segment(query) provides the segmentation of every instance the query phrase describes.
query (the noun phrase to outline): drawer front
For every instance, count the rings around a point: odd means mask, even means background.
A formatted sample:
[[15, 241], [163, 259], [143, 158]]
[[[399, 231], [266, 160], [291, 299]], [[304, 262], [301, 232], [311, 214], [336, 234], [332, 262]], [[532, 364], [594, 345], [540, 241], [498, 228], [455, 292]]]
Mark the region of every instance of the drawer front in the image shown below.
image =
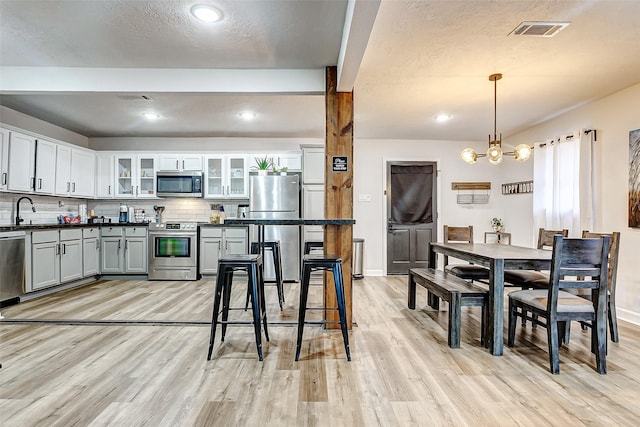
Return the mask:
[[243, 227], [229, 227], [225, 228], [225, 235], [228, 239], [230, 237], [232, 238], [237, 237], [235, 238], [240, 238], [247, 237], [247, 228]]
[[102, 228], [101, 229], [101, 235], [104, 237], [122, 237], [124, 232], [123, 227], [104, 227]]
[[77, 240], [82, 239], [82, 229], [61, 229], [60, 232], [60, 240], [62, 241], [73, 240]]
[[82, 231], [82, 237], [85, 238], [91, 238], [93, 237], [98, 238], [100, 234], [98, 226], [94, 228], [83, 228]]
[[147, 235], [147, 227], [126, 227], [125, 230], [125, 236], [130, 237], [146, 237]]
[[59, 238], [59, 234], [58, 230], [49, 230], [45, 231], [32, 232], [32, 244], [43, 243], [53, 242], [57, 242]]
[[200, 230], [200, 236], [204, 238], [209, 237], [216, 237], [220, 238], [222, 237], [223, 229], [222, 227], [201, 227]]

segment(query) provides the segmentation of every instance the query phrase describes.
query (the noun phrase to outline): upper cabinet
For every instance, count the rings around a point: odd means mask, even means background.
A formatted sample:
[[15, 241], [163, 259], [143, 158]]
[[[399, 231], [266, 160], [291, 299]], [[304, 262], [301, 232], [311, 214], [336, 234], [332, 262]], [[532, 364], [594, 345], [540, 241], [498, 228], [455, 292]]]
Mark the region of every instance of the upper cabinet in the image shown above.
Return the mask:
[[81, 150], [61, 145], [58, 145], [56, 149], [55, 182], [55, 195], [78, 197], [94, 197], [95, 193], [95, 156], [93, 152]]
[[56, 148], [57, 144], [46, 140], [38, 139], [36, 144], [35, 177], [34, 190], [36, 193], [47, 194], [54, 194], [55, 188], [56, 162]]
[[7, 189], [12, 191], [29, 192], [33, 191], [34, 182], [36, 138], [22, 133], [11, 131], [9, 135], [8, 160], [8, 172]]
[[325, 150], [324, 146], [318, 145], [311, 145], [307, 146], [302, 146], [303, 156], [303, 184], [324, 184], [325, 180]]
[[156, 197], [156, 184], [155, 180], [156, 164], [156, 157], [143, 154], [137, 155], [132, 155], [125, 156], [115, 156], [116, 197], [135, 198], [139, 198]]
[[266, 158], [270, 160], [273, 166], [268, 170], [271, 171], [274, 166], [278, 171], [286, 167], [288, 171], [302, 171], [302, 157], [301, 153], [282, 153], [280, 154], [253, 154], [249, 156], [249, 167], [253, 170], [257, 165], [257, 160]]
[[246, 157], [243, 155], [217, 155], [217, 156], [205, 156], [205, 198], [248, 198], [248, 168], [246, 164]]
[[164, 171], [203, 171], [203, 159], [202, 155], [192, 154], [187, 155], [165, 154], [160, 154], [158, 161], [159, 166], [158, 166], [157, 170]]
[[102, 153], [98, 152], [96, 156], [96, 198], [113, 198], [115, 195], [114, 183], [115, 185], [115, 175], [114, 171], [115, 167], [114, 155], [111, 153]]
[[8, 169], [9, 141], [9, 137], [10, 131], [0, 128], [0, 190], [6, 190], [8, 181]]

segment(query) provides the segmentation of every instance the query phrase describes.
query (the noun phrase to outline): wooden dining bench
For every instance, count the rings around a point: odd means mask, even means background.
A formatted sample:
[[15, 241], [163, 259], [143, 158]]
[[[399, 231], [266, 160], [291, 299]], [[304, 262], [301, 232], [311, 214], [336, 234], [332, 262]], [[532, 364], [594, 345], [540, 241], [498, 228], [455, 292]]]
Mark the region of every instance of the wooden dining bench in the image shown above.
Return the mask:
[[482, 306], [481, 329], [481, 344], [485, 346], [485, 334], [488, 312], [487, 308], [488, 298], [488, 290], [460, 278], [454, 275], [440, 270], [418, 268], [409, 270], [408, 281], [408, 305], [409, 309], [415, 309], [416, 291], [416, 283], [430, 291], [430, 306], [437, 309], [439, 298], [449, 302], [448, 337], [448, 345], [452, 348], [460, 348], [461, 319], [461, 306]]

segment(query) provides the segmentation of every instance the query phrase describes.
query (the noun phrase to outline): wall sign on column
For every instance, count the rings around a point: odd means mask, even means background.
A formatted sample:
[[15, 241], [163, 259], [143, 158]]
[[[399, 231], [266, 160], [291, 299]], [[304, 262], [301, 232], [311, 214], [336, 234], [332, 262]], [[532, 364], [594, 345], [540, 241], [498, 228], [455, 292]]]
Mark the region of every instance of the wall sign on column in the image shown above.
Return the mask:
[[332, 172], [348, 172], [348, 156], [332, 156]]

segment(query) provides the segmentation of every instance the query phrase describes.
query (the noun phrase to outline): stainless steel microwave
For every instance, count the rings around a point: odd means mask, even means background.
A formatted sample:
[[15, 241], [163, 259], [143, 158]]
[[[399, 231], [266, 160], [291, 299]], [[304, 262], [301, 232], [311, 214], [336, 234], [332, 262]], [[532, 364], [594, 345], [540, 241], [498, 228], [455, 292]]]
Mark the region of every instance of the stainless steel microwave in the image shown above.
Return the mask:
[[203, 173], [191, 171], [160, 171], [156, 173], [157, 181], [157, 195], [160, 197], [203, 197]]

